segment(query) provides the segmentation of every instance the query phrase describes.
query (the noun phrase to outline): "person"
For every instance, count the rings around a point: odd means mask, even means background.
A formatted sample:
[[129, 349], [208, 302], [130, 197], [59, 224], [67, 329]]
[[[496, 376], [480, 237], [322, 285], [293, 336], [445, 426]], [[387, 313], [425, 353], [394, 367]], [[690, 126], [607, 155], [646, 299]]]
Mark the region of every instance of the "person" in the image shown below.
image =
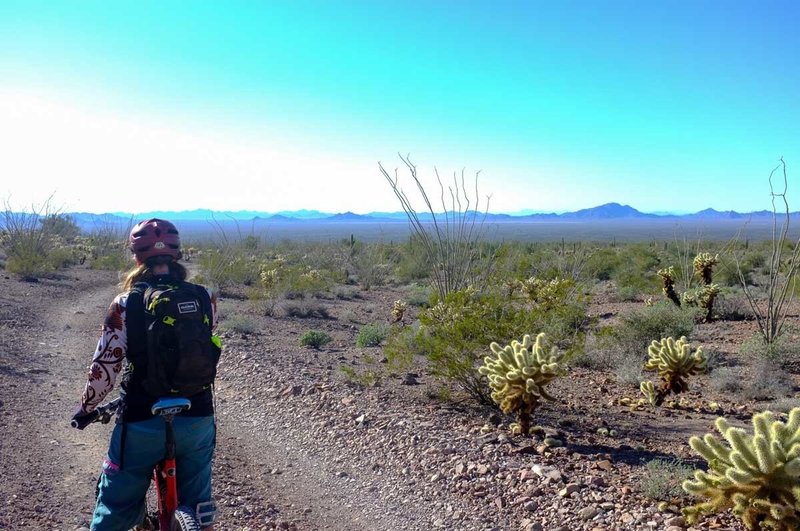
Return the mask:
[[[130, 529], [141, 524], [145, 516], [145, 499], [154, 466], [164, 458], [165, 431], [163, 418], [152, 416], [150, 408], [160, 397], [147, 393], [147, 366], [149, 349], [145, 322], [142, 289], [150, 286], [179, 285], [194, 289], [209, 308], [211, 330], [217, 325], [216, 297], [206, 288], [185, 282], [188, 271], [179, 263], [181, 253], [179, 232], [171, 222], [159, 219], [149, 219], [136, 225], [129, 234], [129, 245], [137, 264], [127, 275], [121, 285], [122, 293], [116, 296], [108, 309], [80, 403], [73, 417], [77, 420], [91, 413], [103, 400], [113, 388], [118, 374], [122, 373], [121, 394], [123, 405], [118, 415], [98, 484], [98, 495], [91, 525], [92, 531]], [[204, 515], [200, 523], [206, 531], [212, 528], [216, 508], [211, 495], [211, 463], [215, 445], [216, 433], [212, 387], [207, 385], [203, 390], [189, 397], [191, 408], [174, 417], [179, 504], [195, 510], [198, 515]]]

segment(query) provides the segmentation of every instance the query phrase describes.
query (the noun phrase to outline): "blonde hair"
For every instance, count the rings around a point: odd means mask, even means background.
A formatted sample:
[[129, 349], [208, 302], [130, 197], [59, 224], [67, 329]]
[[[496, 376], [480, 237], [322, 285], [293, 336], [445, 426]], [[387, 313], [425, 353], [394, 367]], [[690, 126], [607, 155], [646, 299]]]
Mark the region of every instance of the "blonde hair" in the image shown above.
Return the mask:
[[[156, 276], [153, 272], [153, 266], [144, 263], [138, 265], [125, 274], [123, 279], [119, 286], [122, 292], [129, 292], [135, 283], [139, 282], [152, 280]], [[174, 277], [181, 281], [186, 280], [188, 273], [185, 267], [177, 262], [173, 261], [168, 264], [170, 274]]]

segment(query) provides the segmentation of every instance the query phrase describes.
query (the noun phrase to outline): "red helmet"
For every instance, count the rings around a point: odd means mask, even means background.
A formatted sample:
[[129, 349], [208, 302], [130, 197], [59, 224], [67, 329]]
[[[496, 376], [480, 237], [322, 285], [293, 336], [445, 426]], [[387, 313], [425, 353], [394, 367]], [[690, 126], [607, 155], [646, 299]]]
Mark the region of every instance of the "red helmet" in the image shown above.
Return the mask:
[[180, 240], [177, 228], [169, 221], [154, 218], [138, 223], [132, 230], [129, 237], [129, 248], [134, 253], [137, 263], [144, 263], [148, 258], [159, 256], [169, 256], [176, 260], [181, 259]]

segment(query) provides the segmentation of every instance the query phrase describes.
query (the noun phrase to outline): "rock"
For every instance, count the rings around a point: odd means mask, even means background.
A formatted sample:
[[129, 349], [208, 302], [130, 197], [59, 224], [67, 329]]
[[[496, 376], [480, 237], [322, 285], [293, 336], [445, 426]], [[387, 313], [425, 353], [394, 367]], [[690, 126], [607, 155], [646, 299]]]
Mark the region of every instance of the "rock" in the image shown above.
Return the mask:
[[419, 374], [413, 373], [406, 373], [403, 377], [401, 381], [401, 385], [419, 385], [419, 381], [417, 379]]
[[563, 498], [571, 496], [571, 495], [580, 491], [580, 486], [574, 483], [569, 483], [565, 487], [558, 492], [559, 496]]
[[671, 527], [686, 528], [686, 522], [684, 516], [676, 516], [666, 520], [664, 523], [666, 526]]
[[523, 508], [527, 511], [532, 512], [537, 510], [539, 506], [537, 501], [531, 500], [524, 503]]
[[584, 520], [589, 520], [595, 517], [600, 511], [595, 507], [585, 507], [578, 512], [579, 516]]
[[499, 509], [503, 509], [505, 506], [505, 501], [502, 497], [498, 496], [499, 497], [494, 498], [493, 502], [495, 506]]
[[612, 463], [608, 460], [603, 460], [595, 463], [595, 467], [604, 471], [610, 471], [614, 468], [613, 467]]

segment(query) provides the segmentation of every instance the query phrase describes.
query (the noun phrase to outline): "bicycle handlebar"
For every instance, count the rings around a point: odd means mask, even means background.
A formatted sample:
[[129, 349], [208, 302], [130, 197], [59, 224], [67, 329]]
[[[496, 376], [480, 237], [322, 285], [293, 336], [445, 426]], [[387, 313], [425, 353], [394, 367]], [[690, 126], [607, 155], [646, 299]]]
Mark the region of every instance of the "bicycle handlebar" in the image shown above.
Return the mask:
[[116, 399], [106, 404], [99, 406], [91, 413], [79, 419], [74, 419], [70, 422], [72, 427], [78, 429], [82, 429], [94, 422], [108, 423], [121, 405], [122, 398], [116, 398]]

